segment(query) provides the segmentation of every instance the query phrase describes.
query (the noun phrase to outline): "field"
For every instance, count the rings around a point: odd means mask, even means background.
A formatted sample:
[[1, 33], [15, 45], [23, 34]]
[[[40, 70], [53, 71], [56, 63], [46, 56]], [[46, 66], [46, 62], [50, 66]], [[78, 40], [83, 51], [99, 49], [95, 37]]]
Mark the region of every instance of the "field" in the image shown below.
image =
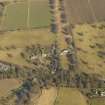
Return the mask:
[[77, 55], [79, 67], [80, 70], [84, 72], [91, 73], [97, 73], [103, 75], [105, 75], [105, 63], [104, 54], [103, 55], [103, 56], [99, 53], [103, 52], [103, 53], [105, 52], [104, 48], [105, 50], [105, 30], [104, 23], [96, 23], [98, 24], [93, 24], [89, 25], [89, 24], [80, 25], [76, 25], [74, 29], [73, 30], [74, 38], [76, 46], [77, 51]]
[[60, 88], [60, 91], [59, 89], [58, 95], [56, 101], [54, 105], [87, 105], [85, 97], [76, 89], [68, 88]]
[[32, 28], [47, 27], [50, 25], [51, 18], [50, 9], [48, 3], [48, 1], [46, 0], [42, 1], [44, 0], [29, 0], [22, 2], [18, 2], [9, 4], [5, 7], [4, 14], [2, 20], [1, 30], [10, 30], [23, 29], [30, 28], [30, 29]]
[[37, 105], [53, 105], [57, 95], [57, 91], [56, 88], [53, 87], [48, 89], [43, 89], [42, 94], [38, 100]]
[[105, 1], [103, 0], [98, 1], [100, 0], [77, 0], [79, 1], [75, 0], [65, 0], [65, 6], [68, 19], [68, 20], [70, 23], [71, 24], [86, 23], [91, 23], [100, 21], [104, 21], [105, 19], [105, 13], [102, 11], [105, 10]]
[[29, 22], [30, 26], [30, 27], [34, 28], [35, 27], [45, 27], [50, 25], [51, 23], [51, 18], [52, 18], [50, 13], [50, 9], [48, 4], [48, 0], [33, 0], [30, 5], [30, 18], [29, 16], [30, 20], [30, 24]]
[[[33, 45], [39, 44], [43, 46], [50, 46], [55, 40], [55, 35], [52, 33], [47, 29], [37, 29], [33, 31], [20, 31], [8, 32], [4, 33], [6, 34], [0, 35], [0, 48], [1, 46], [0, 54], [0, 60], [5, 61], [12, 63], [18, 64], [20, 65], [29, 66], [29, 65], [20, 55], [20, 54], [23, 50], [25, 47]], [[8, 57], [8, 54], [11, 54], [12, 56], [13, 57]], [[13, 45], [15, 48], [16, 49], [11, 48]]]
[[0, 97], [3, 97], [9, 95], [11, 92], [11, 90], [15, 89], [21, 85], [18, 80], [12, 79], [8, 79], [6, 80], [0, 80]]
[[105, 105], [105, 99], [103, 98], [95, 98], [90, 100], [91, 104], [92, 105]]

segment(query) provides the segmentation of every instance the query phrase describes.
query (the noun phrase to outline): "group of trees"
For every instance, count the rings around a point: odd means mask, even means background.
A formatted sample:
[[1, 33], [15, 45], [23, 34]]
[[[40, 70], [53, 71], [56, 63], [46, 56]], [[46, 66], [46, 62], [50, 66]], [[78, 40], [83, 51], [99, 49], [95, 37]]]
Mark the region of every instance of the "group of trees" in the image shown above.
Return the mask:
[[4, 79], [17, 78], [18, 80], [18, 78], [22, 79], [27, 78], [29, 68], [23, 68], [16, 65], [10, 64], [0, 63], [2, 64], [0, 68], [0, 79]]
[[47, 47], [43, 47], [39, 44], [36, 45], [28, 46], [24, 49], [24, 51], [20, 53], [22, 58], [23, 58], [29, 63], [33, 63], [31, 64], [37, 65], [44, 62], [43, 59], [47, 59], [49, 52], [49, 47], [45, 46]]
[[54, 71], [52, 72], [56, 72], [59, 68], [60, 65], [59, 60], [59, 53], [58, 51], [59, 49], [56, 41], [53, 45], [52, 43], [50, 54], [50, 60], [51, 64], [50, 62], [51, 69]]
[[75, 83], [76, 87], [81, 88], [91, 89], [96, 88], [104, 88], [105, 86], [105, 81], [101, 79], [102, 77], [101, 76], [96, 74], [92, 74], [80, 73], [81, 74], [76, 74], [75, 77]]
[[49, 0], [49, 4], [51, 9], [50, 11], [53, 15], [52, 19], [51, 20], [52, 24], [51, 22], [51, 32], [56, 33], [57, 33], [58, 29], [58, 28], [55, 17], [55, 11], [56, 13], [55, 8], [56, 8], [55, 3], [57, 1], [53, 0]]
[[30, 93], [32, 86], [32, 84], [30, 80], [26, 80], [22, 85], [16, 92], [17, 99], [16, 100], [16, 105], [25, 105], [30, 99]]

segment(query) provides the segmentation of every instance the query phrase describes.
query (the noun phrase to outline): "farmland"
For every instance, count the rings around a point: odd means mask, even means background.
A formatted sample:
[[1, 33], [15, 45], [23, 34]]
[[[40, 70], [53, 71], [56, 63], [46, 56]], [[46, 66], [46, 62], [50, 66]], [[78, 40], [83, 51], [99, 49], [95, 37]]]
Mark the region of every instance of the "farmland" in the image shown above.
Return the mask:
[[[0, 52], [0, 60], [9, 62], [21, 65], [29, 66], [29, 64], [23, 59], [22, 58], [20, 55], [20, 54], [23, 50], [24, 48], [28, 46], [40, 44], [41, 45], [44, 47], [45, 46], [50, 46], [55, 40], [55, 35], [52, 33], [47, 29], [37, 29], [33, 31], [21, 31], [17, 32], [19, 31], [5, 33], [5, 34], [0, 36], [0, 41], [1, 39], [0, 44], [1, 49]], [[8, 54], [12, 54], [13, 57], [8, 57]], [[14, 48], [16, 49], [11, 49], [12, 46], [16, 47]], [[9, 51], [8, 49], [9, 47]], [[40, 40], [41, 39], [43, 40]]]
[[32, 1], [34, 0], [30, 0], [28, 1], [18, 2], [9, 4], [5, 7], [4, 14], [2, 18], [2, 21], [1, 30], [9, 30], [24, 29], [30, 28], [30, 29], [32, 28], [47, 27], [52, 23], [50, 23], [51, 19], [51, 16], [49, 7], [48, 2], [47, 0], [41, 0], [37, 1], [39, 0]]
[[60, 88], [59, 92], [58, 93], [57, 99], [56, 100], [55, 105], [87, 105], [85, 97], [76, 89], [68, 88]]
[[105, 13], [103, 11], [105, 8], [104, 3], [105, 5], [105, 1], [104, 0], [98, 1], [100, 0], [77, 0], [79, 1], [75, 0], [65, 0], [65, 4], [66, 12], [68, 20], [70, 23], [71, 24], [76, 24], [83, 23], [81, 24], [86, 23], [92, 23], [96, 22], [103, 21], [105, 20]]
[[8, 79], [6, 80], [0, 80], [0, 97], [4, 97], [8, 95], [12, 92], [12, 90], [17, 88], [21, 85], [18, 80], [12, 79]]
[[38, 101], [37, 105], [53, 105], [54, 102], [57, 95], [57, 89], [53, 87], [52, 88], [45, 90], [47, 89], [43, 89], [42, 94], [38, 100]]
[[[104, 21], [105, 15], [102, 10], [104, 10], [104, 1], [99, 2], [96, 0], [49, 0], [15, 0], [4, 3], [0, 2], [1, 7], [4, 6], [3, 15], [1, 16], [0, 33], [0, 98], [0, 105], [1, 105], [2, 101], [4, 102], [3, 104], [7, 105], [11, 104], [16, 105], [75, 105], [89, 105], [89, 101], [93, 105], [99, 105], [104, 103], [103, 98], [104, 93], [105, 81], [105, 23]], [[97, 95], [94, 99], [94, 92], [91, 90], [94, 89]], [[102, 98], [102, 100], [96, 100], [96, 97]], [[98, 88], [103, 89], [102, 92], [97, 90]], [[99, 3], [101, 7], [96, 5]], [[8, 99], [8, 94], [10, 95], [9, 100]], [[10, 93], [12, 89], [13, 94]], [[7, 100], [7, 102], [3, 101]]]
[[91, 99], [90, 103], [92, 104], [90, 105], [105, 105], [105, 99], [103, 98], [94, 98], [96, 99]]
[[[99, 24], [94, 24], [92, 28], [92, 25], [86, 24], [82, 25], [78, 25], [73, 29], [75, 44], [76, 44], [77, 52], [78, 61], [80, 69], [81, 70], [88, 73], [97, 73], [102, 75], [102, 74], [104, 75], [105, 74], [104, 70], [105, 68], [105, 64], [104, 57], [97, 56], [99, 55], [98, 52], [104, 52], [105, 38], [105, 28], [99, 28], [102, 27], [104, 23], [97, 23]], [[95, 26], [97, 27], [94, 27]]]

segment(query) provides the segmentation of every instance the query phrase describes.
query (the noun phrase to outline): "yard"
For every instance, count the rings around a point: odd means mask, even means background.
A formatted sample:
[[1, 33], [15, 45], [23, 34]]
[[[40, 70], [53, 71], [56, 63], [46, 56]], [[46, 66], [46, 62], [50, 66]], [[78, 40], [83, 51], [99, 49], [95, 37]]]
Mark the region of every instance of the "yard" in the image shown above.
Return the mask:
[[51, 19], [52, 17], [51, 18], [50, 8], [48, 2], [48, 0], [28, 0], [26, 1], [13, 3], [9, 4], [5, 7], [4, 14], [2, 20], [1, 30], [14, 30], [18, 29], [35, 28], [46, 27], [50, 26]]

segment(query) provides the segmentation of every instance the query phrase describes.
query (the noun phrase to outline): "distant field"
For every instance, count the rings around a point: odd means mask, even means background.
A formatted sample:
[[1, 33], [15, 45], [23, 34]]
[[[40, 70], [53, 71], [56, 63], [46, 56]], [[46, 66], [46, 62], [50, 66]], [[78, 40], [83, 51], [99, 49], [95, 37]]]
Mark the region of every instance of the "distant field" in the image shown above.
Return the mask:
[[54, 105], [87, 105], [85, 97], [76, 89], [68, 88], [60, 88], [60, 91], [59, 89], [58, 95], [56, 101]]
[[100, 21], [104, 21], [105, 19], [105, 12], [102, 10], [105, 10], [105, 0], [65, 0], [65, 6], [68, 19], [68, 20], [70, 23], [71, 24], [86, 23], [91, 23]]
[[6, 30], [14, 30], [19, 29], [34, 28], [45, 27], [50, 25], [51, 18], [50, 9], [48, 4], [48, 0], [26, 0], [28, 1], [14, 3], [10, 4], [5, 7], [4, 14], [2, 21], [1, 29]]
[[[104, 23], [96, 23], [98, 24], [91, 25], [87, 24], [81, 25], [76, 25], [74, 29], [73, 30], [74, 37], [75, 43], [77, 50], [77, 56], [78, 60], [77, 58], [79, 65], [79, 69], [84, 72], [91, 73], [97, 73], [103, 75], [105, 75], [105, 53], [104, 55], [105, 51], [105, 29], [104, 25], [105, 25]], [[100, 55], [99, 52], [103, 52], [103, 56]]]

